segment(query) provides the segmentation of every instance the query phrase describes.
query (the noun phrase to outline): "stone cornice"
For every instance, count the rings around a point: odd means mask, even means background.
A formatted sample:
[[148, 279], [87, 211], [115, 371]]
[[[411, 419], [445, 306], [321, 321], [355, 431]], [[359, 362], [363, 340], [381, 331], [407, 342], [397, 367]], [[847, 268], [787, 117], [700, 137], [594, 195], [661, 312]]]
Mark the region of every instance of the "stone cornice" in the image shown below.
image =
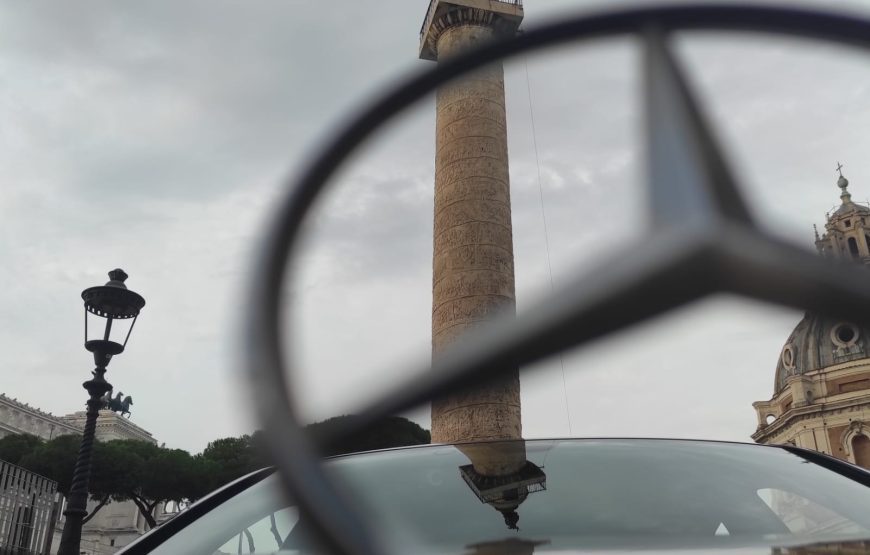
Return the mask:
[[21, 402], [14, 398], [7, 396], [3, 393], [0, 393], [0, 404], [5, 404], [14, 407], [19, 410], [31, 413], [32, 415], [47, 419], [58, 419], [59, 417], [53, 415], [52, 413], [43, 411], [26, 403]]
[[[105, 410], [101, 410], [96, 423], [97, 435], [99, 440], [101, 430], [108, 433], [115, 432], [130, 438], [133, 438], [153, 443], [157, 443], [151, 433], [130, 421], [129, 419], [122, 417], [111, 411]], [[86, 417], [86, 413], [82, 411], [63, 416], [64, 421], [76, 426], [80, 423], [83, 427]]]
[[860, 398], [850, 399], [827, 403], [812, 404], [796, 408], [791, 408], [769, 425], [756, 431], [750, 437], [758, 443], [764, 443], [773, 436], [783, 432], [785, 428], [790, 427], [800, 422], [820, 417], [841, 414], [846, 411], [851, 411], [863, 409], [870, 409], [870, 391], [868, 394]]
[[[811, 380], [814, 384], [822, 376], [825, 380], [844, 375], [849, 375], [861, 370], [870, 370], [870, 358], [862, 358], [840, 363], [794, 376], [790, 376], [789, 380], [798, 379]], [[781, 402], [785, 398], [791, 396], [790, 388], [786, 387], [776, 393], [767, 401], [759, 401], [758, 404], [768, 404]]]
[[437, 56], [437, 46], [438, 40], [443, 33], [450, 28], [462, 26], [476, 26], [492, 28], [497, 32], [505, 32], [513, 27], [511, 24], [503, 20], [496, 14], [486, 10], [475, 8], [462, 8], [447, 13], [437, 18], [431, 23], [430, 32], [428, 37], [429, 45]]
[[[799, 421], [803, 421], [815, 414], [820, 414], [830, 408], [855, 407], [870, 401], [870, 390], [861, 390], [841, 392], [832, 392], [827, 390], [839, 380], [853, 376], [870, 375], [870, 359], [864, 358], [841, 363], [789, 378], [787, 386], [775, 394], [770, 400], [753, 402], [753, 406], [762, 418], [769, 412], [777, 417], [771, 424], [757, 428], [751, 437], [756, 440], [781, 433], [783, 429]], [[802, 381], [807, 387], [809, 404], [796, 403], [797, 406], [789, 406], [794, 394], [793, 382]], [[789, 407], [785, 412], [779, 413], [784, 406]], [[798, 401], [802, 398], [798, 391]]]
[[[44, 422], [51, 426], [65, 430], [71, 433], [81, 433], [83, 427], [79, 427], [65, 421], [60, 417], [48, 412], [43, 411], [26, 403], [19, 401], [0, 392], [0, 405], [14, 412], [28, 416], [39, 422]], [[13, 423], [7, 422], [3, 422], [0, 426], [1, 428], [13, 433], [32, 433], [27, 430], [20, 428]]]
[[498, 34], [510, 35], [515, 33], [523, 17], [522, 3], [516, 0], [505, 0], [499, 1], [487, 0], [432, 0], [421, 30], [420, 54], [422, 59], [437, 60], [437, 44], [440, 37], [447, 29], [459, 26], [477, 26], [491, 28]]

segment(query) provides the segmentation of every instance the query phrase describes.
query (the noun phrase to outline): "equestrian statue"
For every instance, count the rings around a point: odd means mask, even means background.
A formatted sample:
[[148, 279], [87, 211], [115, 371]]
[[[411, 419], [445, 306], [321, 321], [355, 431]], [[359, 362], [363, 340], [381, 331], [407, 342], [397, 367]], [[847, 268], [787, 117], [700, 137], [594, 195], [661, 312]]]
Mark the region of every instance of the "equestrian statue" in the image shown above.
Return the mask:
[[123, 397], [123, 393], [119, 391], [116, 396], [112, 399], [112, 390], [110, 390], [101, 398], [102, 402], [102, 408], [105, 409], [120, 413], [122, 417], [126, 415], [128, 419], [131, 413], [129, 409], [133, 404], [132, 397], [130, 396]]

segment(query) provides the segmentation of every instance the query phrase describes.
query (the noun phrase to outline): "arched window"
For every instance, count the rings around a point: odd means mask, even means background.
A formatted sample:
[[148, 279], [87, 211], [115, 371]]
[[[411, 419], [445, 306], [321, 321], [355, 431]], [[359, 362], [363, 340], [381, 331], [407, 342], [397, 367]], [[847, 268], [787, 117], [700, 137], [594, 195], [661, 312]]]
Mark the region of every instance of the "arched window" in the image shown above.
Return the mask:
[[865, 468], [870, 468], [870, 438], [864, 435], [860, 434], [855, 436], [852, 442], [852, 447], [855, 463]]
[[853, 258], [859, 258], [859, 250], [857, 240], [853, 237], [848, 237], [848, 243], [849, 251]]

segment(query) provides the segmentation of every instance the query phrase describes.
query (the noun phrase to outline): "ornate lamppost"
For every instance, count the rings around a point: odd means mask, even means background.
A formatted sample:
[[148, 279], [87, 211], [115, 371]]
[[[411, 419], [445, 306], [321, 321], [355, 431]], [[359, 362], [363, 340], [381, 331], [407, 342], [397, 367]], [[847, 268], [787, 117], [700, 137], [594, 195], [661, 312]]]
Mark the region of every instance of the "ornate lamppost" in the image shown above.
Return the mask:
[[[139, 313], [146, 303], [143, 297], [127, 288], [124, 282], [128, 276], [122, 269], [115, 269], [109, 273], [110, 280], [106, 285], [88, 288], [82, 292], [85, 311], [85, 348], [93, 354], [96, 367], [92, 373], [93, 378], [82, 384], [89, 394], [87, 404], [86, 421], [70, 489], [68, 506], [64, 513], [65, 519], [58, 555], [79, 555], [83, 519], [87, 514], [88, 487], [91, 468], [91, 459], [96, 423], [102, 403], [102, 398], [113, 386], [103, 378], [113, 356], [123, 352]], [[91, 333], [98, 333], [92, 340], [89, 334], [89, 320], [96, 321], [99, 326], [90, 325]]]

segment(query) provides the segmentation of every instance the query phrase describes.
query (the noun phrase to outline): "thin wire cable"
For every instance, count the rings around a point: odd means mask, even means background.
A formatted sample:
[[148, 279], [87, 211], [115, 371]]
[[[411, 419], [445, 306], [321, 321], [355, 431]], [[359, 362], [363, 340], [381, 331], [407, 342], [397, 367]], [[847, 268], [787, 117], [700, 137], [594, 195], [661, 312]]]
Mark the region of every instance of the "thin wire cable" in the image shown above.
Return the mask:
[[[540, 206], [544, 231], [544, 239], [551, 292], [555, 290], [551, 259], [548, 230], [541, 174], [541, 169], [536, 134], [536, 129], [533, 110], [532, 96], [527, 59], [524, 57], [524, 64], [526, 77], [529, 108], [530, 120], [537, 172], [537, 179], [539, 191]], [[573, 430], [567, 390], [566, 376], [563, 357], [561, 352], [559, 358], [563, 388], [566, 415], [569, 431], [569, 435], [573, 437]]]

